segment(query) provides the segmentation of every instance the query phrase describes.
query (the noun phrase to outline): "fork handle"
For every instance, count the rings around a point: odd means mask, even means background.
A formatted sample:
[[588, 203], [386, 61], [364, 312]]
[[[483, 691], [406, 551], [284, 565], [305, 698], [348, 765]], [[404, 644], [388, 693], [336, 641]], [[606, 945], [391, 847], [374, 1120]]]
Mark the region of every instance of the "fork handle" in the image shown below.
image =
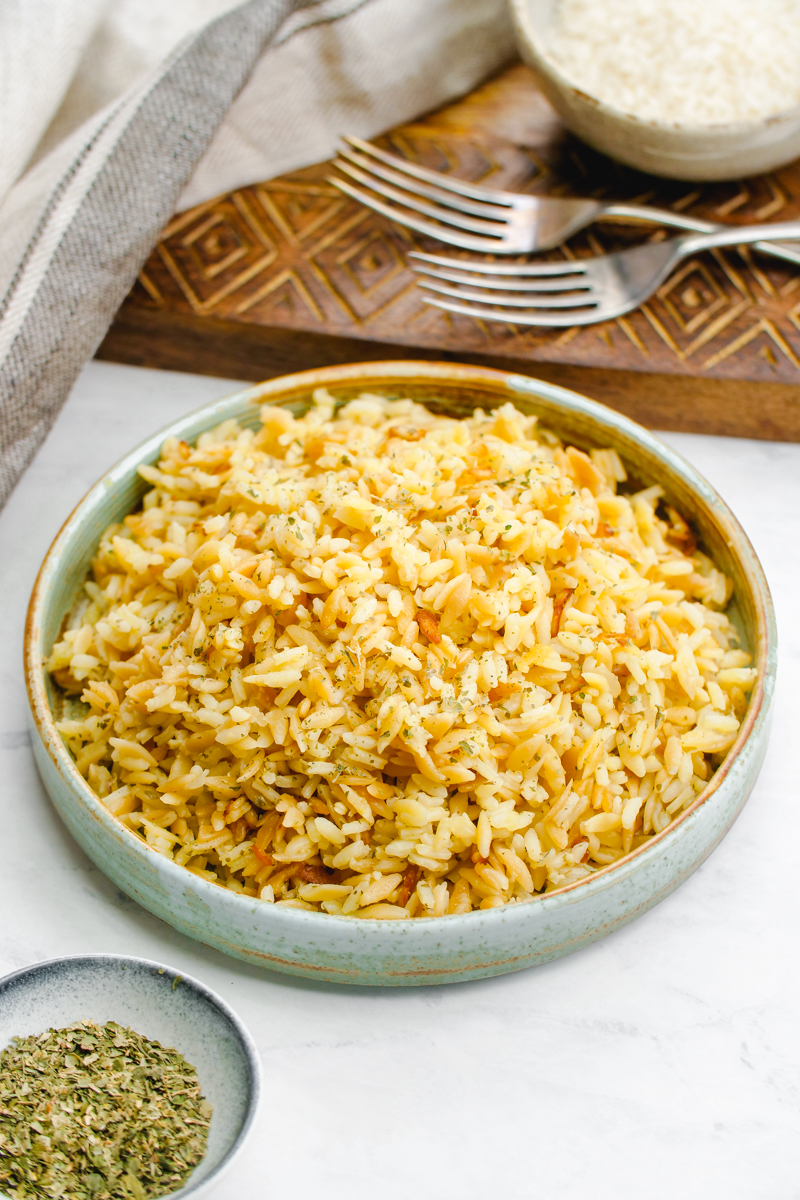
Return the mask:
[[[719, 231], [736, 231], [737, 236], [735, 241], [724, 244], [741, 244], [743, 239], [739, 238], [740, 227], [725, 226], [694, 217], [687, 217], [669, 210], [617, 203], [609, 203], [603, 206], [596, 219], [600, 220], [611, 219], [657, 224], [693, 232], [713, 234]], [[777, 225], [769, 225], [769, 242], [757, 240], [754, 245], [758, 251], [800, 266], [800, 243], [796, 245], [772, 242]], [[799, 232], [794, 237], [800, 238]]]
[[611, 219], [658, 224], [694, 232], [713, 232], [720, 226], [697, 218], [684, 216], [670, 210], [619, 203], [609, 203], [603, 205], [596, 219], [601, 220]]
[[686, 255], [717, 247], [756, 244], [767, 238], [789, 239], [800, 239], [800, 221], [744, 226], [734, 226], [716, 227], [713, 231], [689, 235], [682, 239], [682, 252]]

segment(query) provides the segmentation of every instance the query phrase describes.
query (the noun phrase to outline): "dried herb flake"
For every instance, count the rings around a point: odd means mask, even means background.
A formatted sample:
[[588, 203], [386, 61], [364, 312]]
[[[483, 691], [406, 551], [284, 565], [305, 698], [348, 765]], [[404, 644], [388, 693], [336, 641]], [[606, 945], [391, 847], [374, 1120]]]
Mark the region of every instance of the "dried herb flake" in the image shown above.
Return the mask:
[[0, 1189], [15, 1200], [38, 1197], [48, 1200], [148, 1200], [179, 1190], [205, 1154], [212, 1108], [202, 1096], [196, 1071], [179, 1053], [113, 1022], [99, 1026], [87, 1020], [63, 1029], [14, 1040], [0, 1055]]

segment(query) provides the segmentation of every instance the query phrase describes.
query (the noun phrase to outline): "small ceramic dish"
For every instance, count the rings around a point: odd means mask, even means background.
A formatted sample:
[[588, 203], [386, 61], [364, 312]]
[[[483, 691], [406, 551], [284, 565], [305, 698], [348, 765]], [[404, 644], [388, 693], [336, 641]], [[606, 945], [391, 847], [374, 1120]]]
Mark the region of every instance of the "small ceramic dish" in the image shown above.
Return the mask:
[[243, 1145], [258, 1106], [260, 1089], [260, 1066], [257, 1052], [249, 1033], [225, 1002], [200, 982], [157, 963], [137, 958], [112, 955], [66, 957], [38, 963], [0, 979], [0, 1050], [6, 1047], [14, 1037], [24, 1037], [89, 1019], [100, 1025], [112, 1020], [179, 1052], [196, 1069], [204, 1095], [213, 1107], [207, 1152], [192, 1174], [186, 1186], [170, 1196], [198, 1198], [206, 1193], [233, 1161]]
[[[666, 896], [699, 865], [732, 824], [752, 788], [765, 752], [776, 661], [776, 633], [769, 590], [752, 547], [725, 503], [686, 462], [642, 427], [585, 397], [538, 380], [480, 367], [403, 361], [329, 367], [269, 381], [178, 420], [123, 459], [87, 495], [59, 532], [40, 570], [29, 607], [25, 649], [26, 675], [33, 721], [33, 748], [44, 784], [69, 830], [97, 865], [123, 890], [176, 929], [237, 957], [304, 977], [367, 985], [408, 985], [454, 981], [504, 973], [563, 955], [613, 931]], [[325, 387], [340, 401], [366, 391], [414, 398], [436, 411], [463, 417], [479, 406], [489, 410], [510, 401], [579, 448], [608, 445], [618, 451], [631, 477], [645, 485], [661, 484], [670, 502], [693, 523], [709, 556], [735, 583], [730, 613], [758, 670], [758, 679], [735, 744], [698, 798], [666, 828], [628, 856], [577, 883], [526, 903], [432, 919], [401, 921], [360, 920], [277, 906], [217, 886], [162, 856], [114, 818], [81, 777], [56, 728], [54, 713], [59, 697], [43, 666], [86, 575], [103, 529], [133, 511], [147, 488], [136, 468], [157, 461], [165, 436], [191, 441], [230, 417], [252, 427], [259, 425], [259, 406], [266, 402], [283, 405], [300, 415], [317, 387]]]
[[800, 106], [752, 122], [691, 126], [644, 120], [617, 109], [583, 91], [567, 78], [547, 52], [548, 35], [558, 0], [509, 0], [521, 55], [534, 72], [541, 87], [570, 130], [596, 149], [627, 165], [649, 173], [676, 179], [708, 181], [735, 179], [770, 171], [800, 156]]

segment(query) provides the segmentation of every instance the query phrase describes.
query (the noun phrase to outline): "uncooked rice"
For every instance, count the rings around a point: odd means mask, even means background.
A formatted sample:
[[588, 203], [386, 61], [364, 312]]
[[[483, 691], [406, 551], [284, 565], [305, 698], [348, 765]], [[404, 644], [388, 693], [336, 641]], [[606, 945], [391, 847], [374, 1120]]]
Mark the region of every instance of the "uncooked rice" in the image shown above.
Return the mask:
[[696, 127], [722, 123], [760, 121], [800, 104], [800, 76], [797, 66], [800, 49], [800, 4], [793, 0], [653, 0], [557, 0], [547, 53], [573, 84], [615, 108], [643, 119]]
[[305, 416], [265, 404], [257, 432], [227, 421], [191, 445], [169, 438], [158, 465], [139, 468], [150, 489], [140, 510], [104, 532], [85, 590], [47, 664], [61, 688], [82, 700], [58, 725], [80, 771], [109, 811], [156, 851], [201, 877], [247, 896], [296, 908], [377, 919], [437, 916], [522, 902], [581, 880], [647, 842], [691, 804], [735, 739], [756, 674], [725, 612], [731, 585], [696, 546], [689, 526], [654, 486], [618, 495], [626, 471], [614, 450], [566, 446], [510, 404], [463, 419], [436, 415], [417, 403], [365, 394], [340, 408], [320, 389]]

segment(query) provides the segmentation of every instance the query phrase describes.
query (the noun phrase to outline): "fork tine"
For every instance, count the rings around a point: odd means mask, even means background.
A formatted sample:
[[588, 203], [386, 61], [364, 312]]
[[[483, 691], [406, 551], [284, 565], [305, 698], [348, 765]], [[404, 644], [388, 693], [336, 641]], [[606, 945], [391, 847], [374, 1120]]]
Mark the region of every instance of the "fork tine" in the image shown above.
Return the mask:
[[445, 189], [476, 200], [488, 200], [493, 203], [513, 207], [518, 204], [520, 197], [516, 194], [467, 183], [444, 174], [426, 169], [383, 150], [357, 137], [347, 136], [343, 140], [362, 152], [380, 160], [387, 165], [412, 175], [419, 179]]
[[[585, 260], [569, 260], [532, 264], [502, 263], [486, 263], [478, 261], [457, 260], [450, 256], [434, 255], [416, 251], [411, 251], [408, 257], [418, 261], [481, 274], [509, 277], [520, 277], [569, 274], [584, 274], [587, 269]], [[428, 268], [418, 267], [414, 269], [433, 275], [438, 274]]]
[[494, 238], [467, 235], [459, 233], [454, 229], [445, 229], [441, 226], [414, 217], [405, 213], [399, 213], [393, 208], [344, 180], [329, 175], [326, 180], [361, 203], [385, 216], [389, 219], [413, 229], [422, 234], [464, 249], [497, 253], [502, 252], [502, 245]]
[[[500, 277], [460, 274], [454, 271], [422, 266], [413, 268], [417, 274], [441, 280], [488, 289], [523, 292], [566, 291], [573, 291], [591, 286], [585, 275], [577, 273], [552, 274], [521, 278], [509, 275]], [[426, 285], [421, 282], [420, 286]]]
[[507, 221], [512, 212], [509, 208], [495, 205], [488, 201], [480, 202], [463, 197], [459, 194], [419, 181], [413, 176], [380, 165], [374, 161], [345, 147], [339, 149], [337, 155], [372, 175], [397, 185], [414, 195], [423, 196], [462, 213], [467, 213], [486, 218], [493, 218], [499, 221]]
[[442, 207], [436, 207], [380, 181], [346, 161], [338, 160], [335, 164], [339, 170], [388, 200], [392, 200], [405, 208], [409, 208], [444, 224], [474, 232], [502, 237], [505, 229], [502, 223], [470, 217]]
[[425, 281], [420, 283], [421, 288], [463, 301], [473, 301], [477, 303], [527, 309], [534, 308], [548, 309], [567, 308], [574, 310], [586, 307], [596, 308], [597, 304], [596, 294], [591, 291], [584, 291], [578, 294], [562, 295], [554, 295], [550, 293], [517, 296], [505, 294], [497, 297], [473, 291], [449, 287], [448, 285]]
[[435, 307], [481, 320], [499, 321], [507, 324], [543, 327], [567, 327], [597, 323], [598, 317], [595, 310], [587, 309], [564, 313], [538, 311], [534, 313], [506, 312], [482, 308], [476, 305], [460, 304], [434, 296], [423, 295], [424, 302]]

